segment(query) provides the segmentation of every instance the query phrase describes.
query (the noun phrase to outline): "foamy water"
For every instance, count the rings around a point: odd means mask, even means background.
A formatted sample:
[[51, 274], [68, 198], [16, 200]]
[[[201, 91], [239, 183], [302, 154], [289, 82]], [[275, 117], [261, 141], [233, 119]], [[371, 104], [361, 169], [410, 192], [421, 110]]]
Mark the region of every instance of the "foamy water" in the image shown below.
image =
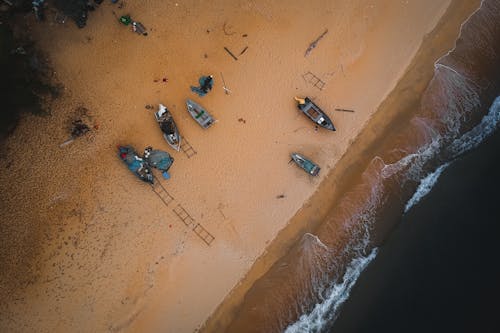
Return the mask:
[[377, 252], [377, 248], [373, 248], [368, 256], [359, 257], [352, 260], [342, 278], [341, 282], [335, 283], [329, 288], [328, 296], [324, 302], [316, 304], [314, 308], [310, 313], [302, 315], [298, 321], [286, 328], [285, 332], [290, 333], [313, 332], [318, 332], [337, 316], [339, 308], [349, 296], [351, 290], [360, 275], [373, 259], [375, 259]]
[[[489, 113], [482, 119], [480, 124], [476, 126], [470, 131], [458, 138], [454, 140], [450, 146], [445, 147], [445, 150], [449, 152], [452, 158], [457, 158], [475, 148], [488, 137], [492, 135], [494, 131], [498, 129], [500, 124], [500, 97], [497, 97], [490, 109]], [[447, 162], [440, 166], [433, 172], [427, 175], [421, 182], [415, 193], [407, 203], [404, 210], [405, 213], [430, 192], [442, 173], [452, 162]]]
[[435, 171], [431, 173], [426, 177], [422, 180], [417, 190], [412, 197], [408, 202], [405, 207], [404, 212], [406, 213], [409, 209], [415, 205], [424, 197], [429, 193], [439, 178], [442, 173], [449, 165], [448, 163], [442, 165]]

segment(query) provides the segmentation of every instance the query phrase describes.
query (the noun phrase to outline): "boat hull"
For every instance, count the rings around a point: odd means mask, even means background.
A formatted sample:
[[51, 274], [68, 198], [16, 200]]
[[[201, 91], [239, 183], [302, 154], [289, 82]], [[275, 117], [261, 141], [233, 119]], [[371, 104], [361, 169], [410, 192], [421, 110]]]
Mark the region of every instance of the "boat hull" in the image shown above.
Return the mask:
[[312, 176], [317, 176], [319, 173], [321, 168], [309, 159], [302, 155], [298, 153], [292, 153], [291, 156], [292, 160], [300, 167], [305, 171]]
[[295, 98], [298, 102], [298, 107], [300, 111], [301, 111], [317, 125], [329, 130], [334, 131], [336, 130], [332, 121], [325, 112], [314, 103], [307, 97], [305, 99]]
[[180, 149], [181, 141], [181, 137], [177, 126], [171, 114], [166, 107], [160, 104], [159, 109], [155, 114], [155, 118], [159, 125], [163, 133], [164, 138], [171, 147], [177, 151], [181, 150]]
[[150, 167], [139, 156], [136, 152], [132, 146], [118, 146], [118, 154], [120, 158], [127, 166], [129, 170], [137, 176], [141, 180], [148, 183], [153, 184], [154, 178]]
[[195, 102], [189, 99], [186, 102], [188, 112], [192, 117], [202, 128], [206, 129], [213, 125], [214, 124], [216, 120], [201, 106]]

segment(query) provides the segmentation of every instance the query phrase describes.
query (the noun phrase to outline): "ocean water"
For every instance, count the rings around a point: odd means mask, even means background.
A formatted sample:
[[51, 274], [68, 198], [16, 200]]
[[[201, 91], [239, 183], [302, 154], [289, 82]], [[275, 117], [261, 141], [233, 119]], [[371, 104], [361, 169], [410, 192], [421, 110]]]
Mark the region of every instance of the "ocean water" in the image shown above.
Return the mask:
[[[499, 324], [498, 313], [498, 300], [500, 296], [500, 268], [497, 264], [499, 255], [500, 225], [500, 132], [498, 129], [475, 149], [458, 158], [446, 168], [440, 171], [440, 176], [434, 179], [431, 191], [423, 190], [418, 201], [402, 217], [399, 225], [386, 242], [379, 248], [377, 256], [361, 275], [329, 332], [335, 333], [382, 332], [497, 332]], [[498, 99], [494, 108], [500, 108]], [[426, 177], [427, 181], [431, 181], [431, 177]]]
[[[439, 211], [442, 198], [429, 205], [429, 198], [435, 197], [436, 188], [450, 184], [461, 184], [462, 172], [473, 173], [458, 166], [465, 157], [478, 151], [490, 140], [497, 137], [500, 125], [500, 15], [500, 0], [484, 0], [480, 8], [463, 24], [455, 48], [435, 63], [434, 76], [428, 85], [410, 122], [389, 140], [390, 144], [374, 156], [364, 172], [360, 181], [348, 192], [314, 234], [305, 234], [299, 243], [261, 279], [257, 281], [247, 295], [239, 316], [230, 325], [227, 332], [372, 332], [385, 331], [383, 325], [391, 320], [391, 313], [382, 311], [372, 297], [381, 295], [381, 290], [374, 290], [366, 276], [376, 276], [369, 271], [378, 271], [377, 279], [384, 282], [384, 275], [390, 281], [392, 272], [401, 269], [409, 269], [403, 256], [399, 261], [400, 266], [377, 264], [404, 252], [395, 247], [396, 253], [386, 250], [391, 239], [397, 237], [399, 229], [406, 224], [419, 225], [418, 221], [410, 221], [416, 210], [426, 211], [419, 219], [435, 221], [427, 230], [430, 235], [438, 234], [448, 217]], [[431, 269], [424, 272], [415, 280], [405, 274], [410, 286], [435, 273]], [[372, 319], [381, 325], [376, 330], [358, 323], [360, 318]], [[462, 289], [455, 290], [456, 294], [468, 295], [475, 288], [465, 281]], [[424, 244], [429, 235], [416, 232], [413, 238], [417, 249], [420, 242]], [[390, 285], [379, 283], [386, 296], [394, 293]], [[433, 295], [428, 294], [421, 307], [432, 306]], [[384, 313], [387, 317], [383, 322], [368, 313]], [[398, 331], [412, 331], [412, 327], [403, 324]], [[443, 237], [435, 245], [437, 250], [447, 240]], [[435, 331], [430, 327], [413, 325], [425, 331]], [[500, 221], [497, 211], [489, 220]], [[456, 201], [466, 206], [465, 195]], [[463, 250], [476, 245], [463, 242]], [[414, 322], [426, 323], [425, 318], [414, 318]], [[488, 165], [488, 157], [480, 157], [484, 165]], [[489, 179], [472, 179], [479, 184]], [[477, 195], [477, 200], [484, 201], [484, 197]], [[381, 266], [385, 269], [372, 269]], [[446, 307], [444, 300], [440, 305]]]

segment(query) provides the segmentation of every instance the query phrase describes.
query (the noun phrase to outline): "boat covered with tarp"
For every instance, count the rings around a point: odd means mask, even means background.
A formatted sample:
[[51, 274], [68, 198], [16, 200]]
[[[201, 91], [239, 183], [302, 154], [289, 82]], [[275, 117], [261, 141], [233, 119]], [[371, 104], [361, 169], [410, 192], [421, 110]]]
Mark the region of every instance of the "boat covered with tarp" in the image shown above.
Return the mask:
[[162, 174], [165, 179], [169, 179], [170, 177], [168, 171], [172, 165], [174, 161], [174, 159], [171, 155], [164, 151], [160, 150], [153, 149], [152, 147], [146, 147], [144, 153], [144, 159], [148, 165], [159, 170]]
[[149, 165], [144, 159], [140, 157], [132, 146], [128, 145], [126, 146], [118, 146], [119, 156], [123, 162], [127, 165], [128, 169], [133, 173], [140, 179], [148, 183], [153, 184], [154, 178]]

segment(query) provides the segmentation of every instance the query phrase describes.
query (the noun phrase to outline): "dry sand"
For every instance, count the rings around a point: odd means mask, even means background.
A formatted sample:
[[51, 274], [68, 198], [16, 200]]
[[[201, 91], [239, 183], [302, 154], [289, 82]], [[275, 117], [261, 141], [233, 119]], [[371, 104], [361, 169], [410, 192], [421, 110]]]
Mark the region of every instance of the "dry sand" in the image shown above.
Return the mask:
[[[437, 23], [451, 1], [373, 1], [311, 1], [305, 8], [302, 1], [287, 1], [287, 5], [258, 1], [175, 2], [165, 1], [127, 2], [122, 10], [106, 2], [90, 16], [87, 28], [79, 30], [69, 21], [63, 26], [50, 22], [32, 26], [40, 47], [47, 52], [59, 79], [66, 87], [64, 96], [53, 104], [51, 116], [43, 118], [27, 116], [2, 149], [1, 169], [2, 234], [0, 331], [93, 331], [192, 332], [202, 325], [316, 190], [402, 76], [425, 36]], [[148, 145], [171, 152], [175, 159], [170, 180], [159, 179], [175, 200], [166, 207], [147, 185], [134, 178], [116, 156], [116, 144], [130, 144], [140, 151]], [[192, 157], [171, 150], [165, 143], [150, 111], [143, 106], [162, 103], [171, 109], [182, 134], [198, 153]], [[338, 132], [315, 131], [313, 125], [295, 108], [294, 95], [309, 96], [332, 116]], [[82, 105], [89, 109], [90, 122], [99, 126], [92, 134], [60, 149], [59, 144], [66, 139], [68, 122], [77, 116], [75, 109]], [[219, 121], [211, 128], [203, 131], [184, 110], [186, 97], [202, 103]], [[209, 247], [172, 212], [179, 204], [216, 238]], [[296, 151], [311, 157], [323, 168], [319, 178], [312, 179], [294, 165], [287, 165], [290, 153]], [[150, 35], [141, 37], [116, 22], [113, 11], [120, 15], [128, 13], [147, 27]], [[188, 89], [203, 74], [214, 74], [216, 83], [213, 91], [201, 99]], [[326, 82], [321, 91], [302, 78], [309, 71]], [[329, 32], [305, 58], [307, 46], [327, 28]], [[223, 93], [220, 71], [232, 92], [229, 96]], [[236, 62], [223, 50], [226, 46], [239, 58]], [[354, 113], [335, 112], [335, 108], [354, 109]], [[314, 220], [313, 212], [303, 219]]]

